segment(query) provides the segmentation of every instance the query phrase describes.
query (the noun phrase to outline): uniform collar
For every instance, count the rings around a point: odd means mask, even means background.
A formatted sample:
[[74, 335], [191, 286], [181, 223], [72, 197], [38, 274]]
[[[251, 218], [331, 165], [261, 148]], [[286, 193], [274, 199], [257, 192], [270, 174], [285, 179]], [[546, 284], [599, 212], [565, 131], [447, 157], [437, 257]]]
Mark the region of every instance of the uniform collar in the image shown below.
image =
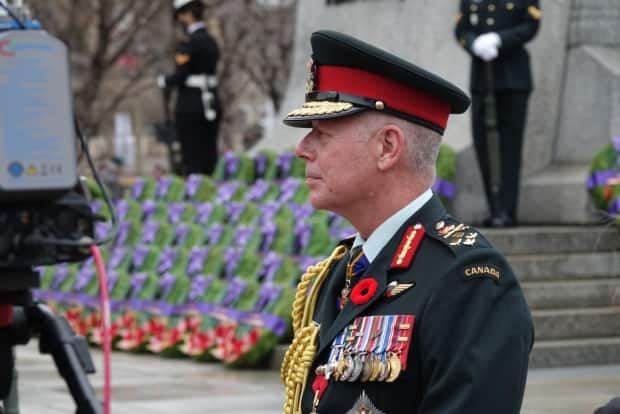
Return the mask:
[[427, 190], [393, 215], [376, 228], [369, 237], [368, 240], [364, 240], [359, 233], [357, 233], [352, 247], [361, 246], [369, 262], [372, 262], [383, 248], [391, 239], [401, 226], [433, 197], [433, 193], [431, 189]]
[[206, 27], [205, 23], [201, 21], [200, 21], [190, 24], [187, 28], [187, 32], [188, 34], [192, 34], [196, 31], [198, 30]]

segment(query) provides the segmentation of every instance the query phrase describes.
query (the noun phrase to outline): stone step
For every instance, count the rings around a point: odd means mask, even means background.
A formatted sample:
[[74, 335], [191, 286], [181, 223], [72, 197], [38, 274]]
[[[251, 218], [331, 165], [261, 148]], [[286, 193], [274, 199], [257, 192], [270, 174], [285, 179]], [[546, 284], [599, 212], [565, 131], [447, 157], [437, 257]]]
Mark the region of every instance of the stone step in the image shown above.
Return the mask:
[[542, 282], [527, 282], [521, 284], [531, 310], [548, 309], [558, 309], [600, 307], [620, 305], [620, 278], [615, 279], [582, 280], [574, 281]]
[[536, 310], [532, 311], [536, 334], [536, 340], [551, 340], [605, 337], [620, 333], [620, 307], [603, 307], [601, 308], [563, 309], [543, 310]]
[[544, 368], [570, 366], [585, 365], [603, 365], [607, 364], [620, 363], [620, 337], [608, 337], [604, 338], [590, 338], [566, 340], [545, 340], [536, 342], [530, 356], [530, 368]]
[[585, 226], [530, 226], [505, 229], [482, 229], [485, 236], [501, 251], [508, 255], [534, 254], [571, 253], [620, 251], [620, 230], [612, 226]]
[[521, 255], [509, 256], [508, 260], [516, 274], [522, 282], [531, 281], [541, 281], [587, 279], [614, 278], [620, 277], [620, 252], [603, 252], [601, 253], [583, 253], [561, 254], [531, 255]]

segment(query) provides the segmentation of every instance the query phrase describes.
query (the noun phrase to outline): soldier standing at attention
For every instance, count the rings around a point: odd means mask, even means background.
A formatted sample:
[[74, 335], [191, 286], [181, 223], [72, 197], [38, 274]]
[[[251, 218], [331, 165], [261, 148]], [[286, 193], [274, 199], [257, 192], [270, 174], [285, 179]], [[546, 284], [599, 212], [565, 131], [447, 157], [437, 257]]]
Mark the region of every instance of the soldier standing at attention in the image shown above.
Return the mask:
[[162, 75], [157, 79], [160, 87], [173, 87], [177, 89], [177, 98], [175, 114], [176, 135], [180, 143], [183, 168], [185, 174], [211, 174], [214, 170], [217, 162], [218, 150], [217, 138], [221, 116], [220, 104], [218, 99], [216, 70], [219, 57], [219, 50], [215, 39], [209, 34], [203, 21], [204, 5], [200, 0], [173, 0], [175, 19], [184, 26], [189, 39], [178, 44], [175, 56], [175, 73], [168, 75]]
[[[526, 121], [528, 99], [533, 87], [529, 55], [523, 46], [537, 34], [542, 14], [537, 0], [461, 0], [459, 13], [456, 19], [455, 35], [459, 43], [472, 57], [470, 84], [472, 95], [472, 130], [475, 149], [491, 216], [484, 221], [484, 225], [494, 227], [508, 227], [516, 225], [523, 138]], [[489, 131], [485, 121], [487, 109], [484, 98], [490, 95], [494, 103], [499, 144], [495, 147], [489, 140]], [[493, 194], [493, 173], [497, 176], [498, 194]]]
[[469, 107], [469, 99], [461, 90], [444, 80], [385, 51], [339, 32], [319, 31], [311, 34], [312, 56], [304, 106], [287, 114], [284, 124], [311, 129], [296, 147], [296, 155], [305, 161], [311, 204], [316, 208], [331, 210], [348, 219], [359, 233], [340, 243], [326, 260], [308, 268], [300, 282], [293, 307], [294, 339], [284, 358], [281, 371], [286, 390], [285, 413], [408, 413], [413, 414], [518, 413], [521, 405], [533, 339], [533, 323], [518, 281], [505, 258], [475, 229], [450, 216], [432, 190], [438, 149], [450, 113], [463, 113]]

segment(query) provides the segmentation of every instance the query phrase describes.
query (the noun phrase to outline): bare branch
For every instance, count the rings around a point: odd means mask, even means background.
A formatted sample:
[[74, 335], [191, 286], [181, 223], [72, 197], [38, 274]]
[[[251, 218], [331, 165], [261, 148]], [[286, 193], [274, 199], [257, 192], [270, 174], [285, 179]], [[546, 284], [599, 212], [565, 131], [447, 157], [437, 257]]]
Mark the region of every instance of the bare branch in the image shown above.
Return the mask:
[[143, 31], [146, 26], [152, 23], [153, 18], [163, 10], [165, 3], [161, 0], [155, 4], [155, 5], [144, 17], [137, 21], [129, 31], [125, 35], [125, 40], [120, 43], [109, 55], [109, 56], [104, 63], [104, 67], [108, 68], [114, 64], [129, 48], [133, 43], [137, 35]]

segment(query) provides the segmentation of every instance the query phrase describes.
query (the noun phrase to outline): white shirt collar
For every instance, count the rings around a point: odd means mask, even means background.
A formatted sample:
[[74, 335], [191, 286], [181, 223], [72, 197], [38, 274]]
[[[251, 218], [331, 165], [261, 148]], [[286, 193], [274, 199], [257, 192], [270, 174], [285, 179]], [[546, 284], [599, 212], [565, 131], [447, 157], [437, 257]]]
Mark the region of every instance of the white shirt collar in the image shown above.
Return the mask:
[[372, 262], [383, 248], [389, 241], [403, 224], [425, 204], [432, 198], [433, 194], [432, 190], [428, 189], [414, 200], [405, 206], [385, 221], [374, 230], [367, 240], [364, 240], [358, 232], [352, 245], [352, 248], [362, 244], [362, 248], [369, 262]]
[[201, 21], [200, 21], [190, 24], [187, 28], [187, 33], [191, 34], [198, 30], [206, 27], [205, 23]]

